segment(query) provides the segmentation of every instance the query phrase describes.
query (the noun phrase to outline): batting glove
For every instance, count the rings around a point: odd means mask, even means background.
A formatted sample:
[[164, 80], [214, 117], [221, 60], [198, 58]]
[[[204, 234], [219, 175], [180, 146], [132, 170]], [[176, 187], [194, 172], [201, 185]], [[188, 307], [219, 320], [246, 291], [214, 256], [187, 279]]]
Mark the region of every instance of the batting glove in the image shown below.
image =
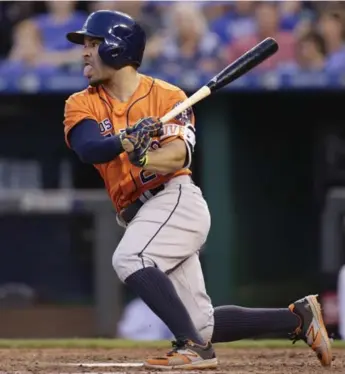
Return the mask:
[[128, 135], [124, 132], [121, 137], [121, 140], [123, 147], [128, 154], [128, 158], [132, 164], [138, 167], [144, 167], [147, 163], [148, 160], [147, 153], [150, 147], [152, 140], [148, 133], [145, 133], [141, 131], [138, 131]]
[[140, 131], [147, 134], [152, 138], [154, 137], [158, 137], [163, 135], [163, 125], [159, 118], [155, 117], [147, 117], [140, 120], [131, 127], [126, 128], [126, 132], [128, 135], [136, 132]]

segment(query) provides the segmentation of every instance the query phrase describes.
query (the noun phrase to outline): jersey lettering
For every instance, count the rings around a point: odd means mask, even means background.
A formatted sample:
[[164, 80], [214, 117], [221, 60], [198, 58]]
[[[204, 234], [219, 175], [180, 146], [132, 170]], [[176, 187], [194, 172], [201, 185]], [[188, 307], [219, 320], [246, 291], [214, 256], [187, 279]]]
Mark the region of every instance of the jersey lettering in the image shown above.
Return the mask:
[[155, 173], [149, 171], [143, 170], [141, 170], [139, 174], [140, 178], [141, 184], [144, 185], [152, 181], [158, 177]]
[[177, 124], [172, 123], [168, 123], [163, 125], [163, 135], [159, 138], [162, 140], [168, 137], [176, 136], [180, 136], [183, 137], [184, 135], [184, 131], [185, 127]]
[[109, 119], [107, 118], [105, 119], [99, 123], [99, 127], [101, 135], [107, 137], [111, 136], [113, 133], [113, 127]]

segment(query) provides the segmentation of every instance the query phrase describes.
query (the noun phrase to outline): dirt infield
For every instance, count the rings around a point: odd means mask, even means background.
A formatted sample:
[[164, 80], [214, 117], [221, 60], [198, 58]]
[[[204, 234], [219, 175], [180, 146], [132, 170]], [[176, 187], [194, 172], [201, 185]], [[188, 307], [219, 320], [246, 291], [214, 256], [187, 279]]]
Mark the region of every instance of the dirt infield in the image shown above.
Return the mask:
[[[45, 348], [41, 349], [0, 349], [0, 374], [29, 374], [96, 373], [110, 373], [145, 372], [141, 367], [110, 367], [106, 366], [118, 363], [138, 363], [147, 355], [155, 355], [165, 352], [165, 349], [149, 348], [141, 349], [133, 348], [119, 349], [105, 349], [101, 348], [91, 349], [84, 348], [56, 349]], [[322, 368], [313, 353], [307, 349], [285, 349], [277, 348], [273, 349], [263, 348], [235, 349], [218, 347], [217, 350], [220, 363], [219, 368], [212, 372], [239, 374], [255, 373], [259, 374], [266, 373], [291, 374], [314, 373], [312, 374], [331, 372]], [[335, 358], [331, 373], [345, 373], [345, 349], [334, 349]], [[99, 364], [99, 367], [78, 366], [79, 363], [85, 363]], [[205, 374], [205, 370], [200, 373]]]

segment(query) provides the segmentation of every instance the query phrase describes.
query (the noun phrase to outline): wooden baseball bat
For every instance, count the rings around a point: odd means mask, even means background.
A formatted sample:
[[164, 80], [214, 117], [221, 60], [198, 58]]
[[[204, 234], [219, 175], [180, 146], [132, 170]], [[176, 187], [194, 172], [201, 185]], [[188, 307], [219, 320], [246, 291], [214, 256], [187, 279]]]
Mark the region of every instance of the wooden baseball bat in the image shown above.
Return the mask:
[[252, 48], [237, 59], [215, 76], [211, 80], [183, 102], [174, 108], [160, 119], [162, 123], [167, 123], [188, 108], [194, 105], [208, 96], [212, 93], [220, 89], [239, 78], [270, 57], [277, 52], [279, 48], [278, 43], [271, 37], [265, 39]]

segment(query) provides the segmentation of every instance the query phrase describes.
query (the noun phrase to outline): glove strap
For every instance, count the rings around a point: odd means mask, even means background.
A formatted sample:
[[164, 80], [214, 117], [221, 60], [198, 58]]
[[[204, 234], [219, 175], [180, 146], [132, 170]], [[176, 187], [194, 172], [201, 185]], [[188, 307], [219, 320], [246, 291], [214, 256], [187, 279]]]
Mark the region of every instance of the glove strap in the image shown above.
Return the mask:
[[142, 166], [143, 167], [145, 167], [148, 163], [148, 156], [146, 153], [144, 157], [144, 162]]

